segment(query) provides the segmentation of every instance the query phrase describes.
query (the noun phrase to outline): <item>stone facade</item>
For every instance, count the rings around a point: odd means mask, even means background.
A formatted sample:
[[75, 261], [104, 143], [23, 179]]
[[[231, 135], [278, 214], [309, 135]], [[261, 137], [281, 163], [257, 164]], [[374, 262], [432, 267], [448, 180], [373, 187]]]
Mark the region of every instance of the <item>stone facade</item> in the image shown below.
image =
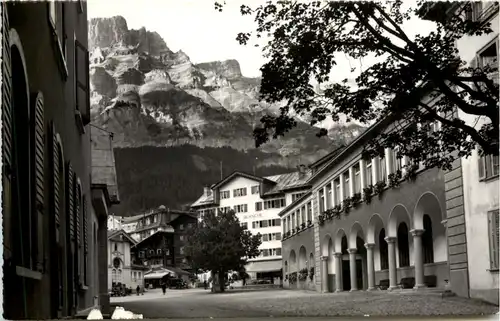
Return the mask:
[[[91, 148], [87, 37], [87, 10], [85, 2], [1, 3], [2, 75], [2, 141], [3, 181], [2, 208], [4, 240], [4, 317], [8, 319], [44, 319], [74, 316], [95, 306], [98, 302], [100, 282], [98, 252], [108, 244], [98, 236], [102, 217], [112, 203], [108, 201], [104, 209], [96, 206], [94, 195], [95, 190], [91, 180]], [[100, 190], [107, 190], [106, 184], [99, 186]]]
[[[305, 230], [297, 232], [286, 221], [298, 219], [293, 215], [294, 203], [280, 213], [284, 226], [283, 255], [284, 273], [289, 275], [305, 267], [315, 266], [315, 290], [325, 292], [372, 290], [379, 288], [395, 289], [401, 287], [436, 287], [444, 290], [450, 281], [450, 267], [448, 238], [446, 223], [447, 214], [446, 206], [445, 173], [437, 168], [427, 169], [417, 163], [412, 168], [408, 158], [398, 160], [395, 156], [395, 151], [387, 149], [383, 158], [365, 160], [361, 158], [363, 146], [374, 133], [392, 130], [394, 125], [389, 118], [373, 126], [319, 169], [313, 169], [314, 175], [307, 181], [311, 186], [311, 196], [305, 196], [296, 202], [312, 202], [314, 224]], [[372, 187], [382, 180], [387, 185], [377, 188]], [[373, 190], [370, 198], [365, 196], [370, 185]], [[286, 287], [296, 288], [301, 286], [285, 282]], [[398, 171], [402, 176], [398, 179], [392, 179]], [[404, 175], [410, 171], [412, 176]], [[308, 263], [313, 258], [314, 264]]]

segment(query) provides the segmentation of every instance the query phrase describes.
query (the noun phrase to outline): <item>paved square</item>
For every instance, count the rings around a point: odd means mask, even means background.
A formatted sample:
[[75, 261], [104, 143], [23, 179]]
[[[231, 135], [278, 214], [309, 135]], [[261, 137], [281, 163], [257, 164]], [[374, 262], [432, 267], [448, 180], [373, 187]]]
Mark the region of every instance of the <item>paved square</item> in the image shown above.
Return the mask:
[[491, 315], [499, 312], [499, 307], [474, 300], [455, 297], [442, 298], [434, 294], [401, 294], [382, 292], [373, 292], [343, 293], [339, 294], [286, 290], [239, 291], [235, 290], [224, 293], [215, 294], [199, 289], [169, 290], [165, 296], [158, 290], [153, 290], [142, 296], [132, 296], [121, 298], [112, 298], [112, 305], [119, 305], [135, 313], [143, 314], [145, 318], [181, 318], [244, 317], [327, 316], [401, 316], [462, 315]]

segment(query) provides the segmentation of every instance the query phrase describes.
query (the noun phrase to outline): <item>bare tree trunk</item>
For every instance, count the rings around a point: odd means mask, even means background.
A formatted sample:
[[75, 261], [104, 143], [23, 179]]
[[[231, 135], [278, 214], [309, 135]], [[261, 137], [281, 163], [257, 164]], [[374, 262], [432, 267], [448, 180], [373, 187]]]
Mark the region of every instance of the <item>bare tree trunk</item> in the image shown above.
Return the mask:
[[219, 283], [221, 293], [222, 292], [224, 292], [225, 284], [224, 271], [219, 271], [218, 273], [219, 279]]

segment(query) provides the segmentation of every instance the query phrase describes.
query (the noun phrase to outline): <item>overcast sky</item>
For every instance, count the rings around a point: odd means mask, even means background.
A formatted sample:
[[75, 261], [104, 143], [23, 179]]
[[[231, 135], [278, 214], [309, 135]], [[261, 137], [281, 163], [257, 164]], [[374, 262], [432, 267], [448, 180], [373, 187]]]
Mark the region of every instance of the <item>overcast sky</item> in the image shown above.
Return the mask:
[[[217, 60], [234, 59], [239, 61], [244, 76], [251, 77], [260, 76], [260, 67], [265, 61], [261, 53], [261, 49], [250, 45], [242, 46], [235, 39], [238, 32], [243, 31], [254, 31], [256, 25], [252, 18], [248, 16], [242, 17], [239, 12], [239, 6], [244, 3], [254, 6], [266, 0], [226, 0], [227, 4], [222, 13], [214, 10], [214, 0], [88, 0], [88, 14], [89, 18], [121, 15], [126, 19], [129, 29], [138, 29], [144, 26], [147, 30], [159, 32], [171, 50], [176, 51], [182, 49], [191, 59], [192, 63], [199, 63]], [[349, 76], [351, 66], [357, 65], [357, 61], [350, 61], [346, 59], [344, 64], [336, 65], [334, 74], [337, 81]], [[417, 20], [408, 24], [405, 29], [410, 35], [415, 31], [430, 30], [428, 23]], [[370, 61], [363, 61], [363, 66], [371, 65]], [[413, 0], [407, 0], [412, 4]]]

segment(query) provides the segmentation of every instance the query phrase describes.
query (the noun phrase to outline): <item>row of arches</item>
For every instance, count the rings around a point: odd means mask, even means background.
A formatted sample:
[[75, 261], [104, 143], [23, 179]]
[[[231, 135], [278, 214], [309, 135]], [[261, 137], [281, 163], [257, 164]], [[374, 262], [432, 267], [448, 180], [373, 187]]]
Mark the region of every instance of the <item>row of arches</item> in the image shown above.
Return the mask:
[[310, 271], [310, 268], [315, 266], [314, 254], [311, 251], [308, 257], [307, 252], [305, 246], [301, 246], [299, 250], [298, 259], [294, 250], [290, 251], [289, 259], [284, 261], [284, 273], [286, 274], [290, 273], [297, 272], [305, 268]]
[[424, 264], [447, 261], [446, 228], [443, 224], [443, 211], [437, 198], [434, 194], [428, 192], [421, 196], [412, 215], [403, 204], [396, 204], [384, 221], [384, 215], [372, 214], [365, 222], [355, 221], [347, 227], [341, 222], [332, 233], [326, 233], [321, 241], [321, 254], [324, 259], [323, 274], [326, 279], [331, 274], [335, 274], [336, 291], [366, 289], [373, 288], [375, 284], [375, 274], [383, 271], [388, 277], [392, 288], [402, 280], [397, 275], [397, 269], [414, 267], [415, 286], [424, 286]]
[[[373, 289], [381, 280], [387, 281], [389, 289], [395, 288], [402, 283], [402, 278], [413, 278], [415, 287], [427, 286], [425, 267], [433, 266], [427, 273], [440, 273], [439, 278], [446, 279], [449, 272], [445, 269], [448, 255], [447, 250], [447, 237], [444, 213], [437, 196], [430, 192], [426, 192], [419, 199], [413, 211], [409, 211], [404, 204], [396, 204], [388, 214], [373, 213], [362, 220], [338, 220], [331, 230], [327, 230], [320, 239], [320, 257], [315, 258], [312, 252], [308, 254], [305, 246], [301, 244], [290, 251], [288, 257], [284, 257], [284, 273], [289, 274], [314, 266], [314, 259], [320, 263], [320, 269], [315, 273], [321, 273], [321, 283], [324, 291], [366, 290]], [[439, 265], [444, 269], [434, 268]]]

